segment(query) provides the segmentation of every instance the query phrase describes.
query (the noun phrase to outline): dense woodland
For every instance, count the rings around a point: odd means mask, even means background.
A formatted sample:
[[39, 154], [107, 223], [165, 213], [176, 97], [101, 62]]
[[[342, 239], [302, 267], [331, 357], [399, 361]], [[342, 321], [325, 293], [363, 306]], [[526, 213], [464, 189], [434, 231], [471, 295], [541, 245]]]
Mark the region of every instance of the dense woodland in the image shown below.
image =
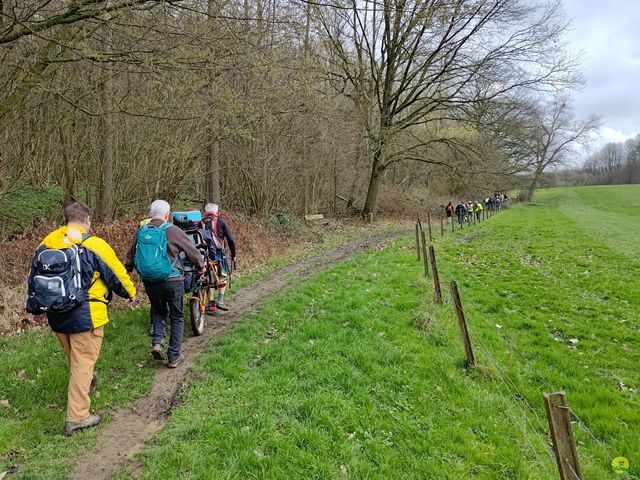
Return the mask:
[[220, 202], [227, 208], [260, 216], [282, 208], [294, 213], [358, 211], [375, 215], [385, 190], [406, 198], [435, 194], [460, 194], [523, 186], [530, 195], [548, 168], [563, 163], [598, 124], [597, 118], [577, 119], [571, 114], [570, 90], [580, 83], [577, 58], [566, 52], [562, 38], [567, 26], [560, 3], [529, 0], [207, 0], [160, 1], [148, 0], [0, 0], [0, 200], [21, 186], [61, 188], [62, 203], [74, 198], [88, 202], [102, 221], [145, 207], [153, 197]]

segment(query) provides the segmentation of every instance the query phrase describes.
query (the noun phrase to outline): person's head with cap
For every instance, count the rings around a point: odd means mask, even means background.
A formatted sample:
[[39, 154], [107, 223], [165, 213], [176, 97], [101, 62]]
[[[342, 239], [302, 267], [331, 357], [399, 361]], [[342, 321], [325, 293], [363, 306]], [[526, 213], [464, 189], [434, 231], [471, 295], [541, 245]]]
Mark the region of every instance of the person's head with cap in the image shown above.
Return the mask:
[[219, 207], [217, 204], [213, 203], [207, 203], [205, 207], [205, 216], [217, 216], [219, 211]]

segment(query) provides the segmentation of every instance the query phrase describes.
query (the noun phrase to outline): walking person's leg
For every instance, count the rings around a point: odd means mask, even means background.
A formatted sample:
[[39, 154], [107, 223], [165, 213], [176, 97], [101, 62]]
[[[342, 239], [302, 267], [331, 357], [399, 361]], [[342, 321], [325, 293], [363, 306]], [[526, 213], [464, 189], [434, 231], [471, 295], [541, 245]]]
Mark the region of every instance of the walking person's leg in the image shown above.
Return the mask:
[[184, 283], [181, 281], [167, 281], [163, 283], [164, 295], [169, 307], [169, 316], [171, 327], [169, 346], [168, 353], [169, 368], [174, 368], [178, 366], [181, 361], [181, 348], [184, 326], [184, 317], [183, 313], [184, 297]]
[[216, 257], [217, 258], [220, 270], [219, 271], [220, 280], [225, 284], [219, 287], [218, 292], [218, 297], [216, 302], [218, 309], [224, 311], [228, 311], [228, 309], [225, 305], [224, 301], [224, 297], [226, 289], [226, 285], [228, 274], [228, 270], [226, 262], [226, 258], [223, 254]]
[[69, 357], [69, 377], [67, 411], [65, 432], [68, 436], [76, 430], [97, 424], [100, 420], [99, 415], [90, 415], [90, 408], [91, 402], [89, 393], [94, 374], [94, 366], [99, 356], [105, 329], [101, 327], [91, 331], [73, 334], [69, 335], [70, 352]]
[[70, 342], [70, 336], [71, 334], [60, 333], [56, 333], [56, 335], [65, 353], [67, 365], [68, 369], [70, 367], [69, 358], [71, 353], [70, 350], [71, 349]]
[[165, 334], [165, 329], [168, 312], [167, 303], [163, 290], [163, 282], [144, 282], [145, 290], [150, 301], [150, 314], [152, 329], [152, 356], [157, 360], [166, 360], [166, 356], [162, 350]]

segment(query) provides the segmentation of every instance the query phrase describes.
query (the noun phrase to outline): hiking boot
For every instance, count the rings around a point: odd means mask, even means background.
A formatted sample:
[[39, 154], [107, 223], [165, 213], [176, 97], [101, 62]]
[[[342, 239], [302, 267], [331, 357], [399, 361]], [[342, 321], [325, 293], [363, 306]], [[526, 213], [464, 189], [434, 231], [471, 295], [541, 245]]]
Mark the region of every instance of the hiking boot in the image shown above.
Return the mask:
[[176, 368], [182, 363], [184, 359], [183, 355], [179, 355], [176, 359], [172, 360], [170, 360], [167, 366], [169, 367], [167, 368]]
[[151, 352], [152, 357], [156, 360], [161, 361], [166, 361], [167, 357], [164, 351], [163, 350], [161, 345], [157, 344], [153, 346]]
[[217, 309], [223, 311], [229, 311], [229, 309], [224, 303], [218, 302], [217, 305]]
[[217, 303], [214, 301], [209, 301], [207, 304], [205, 311], [206, 314], [212, 314], [216, 312], [217, 308]]
[[65, 422], [64, 433], [67, 436], [71, 436], [76, 431], [86, 428], [94, 426], [100, 423], [101, 419], [101, 416], [96, 414], [90, 414], [86, 419], [79, 422]]
[[97, 388], [99, 381], [98, 375], [94, 373], [93, 376], [90, 386], [89, 391], [89, 395], [94, 395], [97, 390]]

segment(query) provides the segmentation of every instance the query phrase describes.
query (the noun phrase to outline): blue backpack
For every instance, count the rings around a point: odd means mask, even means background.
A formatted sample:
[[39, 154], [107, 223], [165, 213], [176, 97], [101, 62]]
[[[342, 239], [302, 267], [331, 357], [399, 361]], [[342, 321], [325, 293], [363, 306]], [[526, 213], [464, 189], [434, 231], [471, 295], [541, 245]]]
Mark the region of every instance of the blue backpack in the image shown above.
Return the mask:
[[136, 270], [143, 281], [154, 282], [163, 281], [175, 276], [179, 276], [181, 272], [174, 266], [178, 259], [177, 257], [172, 264], [169, 258], [167, 251], [167, 238], [166, 231], [171, 225], [171, 223], [166, 222], [158, 228], [148, 225], [142, 225], [139, 230], [134, 258], [134, 263]]
[[[26, 309], [29, 313], [38, 314], [49, 312], [62, 313], [67, 312], [83, 304], [87, 299], [87, 293], [82, 284], [82, 260], [80, 256], [84, 250], [81, 244], [64, 249], [39, 248], [32, 261], [31, 270], [28, 280], [28, 296]], [[83, 243], [91, 235], [85, 234], [82, 239]]]

